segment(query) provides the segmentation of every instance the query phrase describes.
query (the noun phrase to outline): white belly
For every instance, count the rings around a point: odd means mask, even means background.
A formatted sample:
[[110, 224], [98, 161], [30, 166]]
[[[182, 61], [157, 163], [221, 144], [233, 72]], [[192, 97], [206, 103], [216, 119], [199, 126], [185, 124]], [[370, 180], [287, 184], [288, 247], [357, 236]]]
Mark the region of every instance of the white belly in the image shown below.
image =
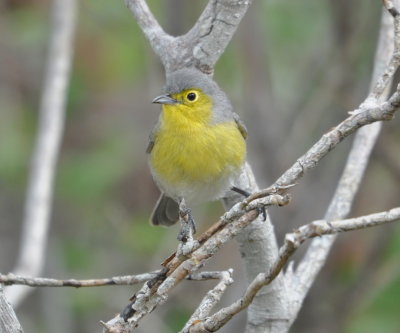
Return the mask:
[[180, 184], [172, 186], [158, 177], [151, 167], [152, 175], [160, 189], [162, 191], [167, 195], [177, 201], [181, 198], [184, 198], [189, 205], [209, 201], [220, 199], [229, 191], [234, 184], [235, 180], [241, 173], [241, 168], [229, 171], [224, 176], [220, 177], [214, 182], [198, 182], [192, 183], [181, 182]]

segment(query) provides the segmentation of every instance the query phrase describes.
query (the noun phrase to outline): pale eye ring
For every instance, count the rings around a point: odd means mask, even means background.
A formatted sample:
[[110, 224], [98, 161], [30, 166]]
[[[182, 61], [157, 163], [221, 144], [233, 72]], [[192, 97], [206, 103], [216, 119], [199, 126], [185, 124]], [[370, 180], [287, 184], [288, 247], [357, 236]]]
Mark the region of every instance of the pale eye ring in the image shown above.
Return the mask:
[[189, 92], [186, 97], [188, 97], [186, 98], [190, 101], [195, 101], [197, 98], [197, 94], [194, 92]]

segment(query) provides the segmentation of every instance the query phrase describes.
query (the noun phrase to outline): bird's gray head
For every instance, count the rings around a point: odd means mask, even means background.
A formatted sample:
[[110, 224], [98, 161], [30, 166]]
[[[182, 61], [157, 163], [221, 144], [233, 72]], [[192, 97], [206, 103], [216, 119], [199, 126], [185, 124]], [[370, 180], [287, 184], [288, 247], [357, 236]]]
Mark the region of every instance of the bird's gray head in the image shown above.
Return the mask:
[[232, 107], [228, 98], [215, 81], [205, 74], [194, 68], [184, 68], [171, 73], [167, 75], [166, 84], [164, 89], [165, 95], [156, 98], [153, 102], [160, 103], [168, 103], [168, 99], [162, 99], [177, 94], [183, 91], [194, 89], [199, 89], [211, 98], [213, 109], [212, 121], [215, 123], [232, 120]]

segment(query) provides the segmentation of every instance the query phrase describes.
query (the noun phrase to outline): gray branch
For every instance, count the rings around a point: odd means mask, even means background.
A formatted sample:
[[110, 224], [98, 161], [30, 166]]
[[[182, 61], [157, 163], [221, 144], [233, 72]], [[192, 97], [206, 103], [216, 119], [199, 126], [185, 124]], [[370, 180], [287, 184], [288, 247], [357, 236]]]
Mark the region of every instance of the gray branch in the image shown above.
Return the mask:
[[149, 41], [154, 51], [161, 59], [164, 63], [166, 48], [170, 48], [174, 38], [166, 33], [165, 32], [154, 17], [145, 0], [125, 0], [125, 3], [134, 15], [136, 21], [140, 27], [146, 37]]
[[[33, 152], [23, 219], [23, 226], [20, 251], [16, 266], [13, 270], [16, 274], [30, 275], [34, 276], [39, 274], [43, 268], [46, 249], [54, 179], [56, 165], [64, 124], [66, 95], [72, 56], [72, 42], [75, 25], [76, 7], [76, 0], [55, 0], [52, 14], [51, 37], [48, 55], [47, 66], [39, 112], [39, 127]], [[23, 300], [32, 289], [21, 286], [6, 290], [7, 296], [12, 304], [17, 305]]]
[[162, 28], [154, 17], [145, 0], [125, 0], [125, 3], [134, 15], [137, 22], [150, 43], [154, 51], [159, 57], [165, 68], [166, 72], [170, 72], [185, 67], [196, 67], [205, 73], [212, 74], [214, 66], [224, 51], [235, 32], [237, 27], [247, 10], [252, 0], [239, 1], [237, 0], [210, 0], [200, 17], [191, 30], [183, 36], [174, 37], [164, 32]]
[[[111, 285], [133, 285], [145, 282], [154, 278], [161, 272], [159, 271], [154, 271], [135, 275], [117, 276], [109, 278], [91, 279], [82, 280], [74, 279], [57, 279], [41, 277], [33, 277], [16, 275], [12, 273], [4, 274], [0, 274], [0, 283], [7, 285], [23, 285], [33, 287], [73, 287], [77, 288], [86, 287], [113, 286]], [[214, 279], [221, 279], [221, 274], [225, 272], [215, 271], [209, 271], [191, 274], [186, 278], [189, 280], [198, 281]]]
[[0, 274], [0, 283], [7, 285], [23, 285], [33, 287], [73, 287], [77, 288], [84, 287], [96, 287], [100, 286], [123, 285], [133, 285], [147, 281], [153, 278], [157, 275], [158, 271], [156, 272], [145, 273], [136, 275], [118, 276], [109, 278], [80, 280], [76, 279], [68, 279], [64, 280], [40, 277], [35, 277], [16, 275], [12, 273], [6, 274]]
[[198, 307], [193, 313], [188, 321], [180, 333], [188, 333], [190, 328], [193, 324], [197, 322], [202, 321], [209, 315], [211, 311], [215, 306], [221, 299], [228, 286], [233, 283], [232, 277], [233, 269], [227, 270], [229, 271], [219, 272], [219, 277], [220, 281], [214, 288], [209, 291], [203, 299]]

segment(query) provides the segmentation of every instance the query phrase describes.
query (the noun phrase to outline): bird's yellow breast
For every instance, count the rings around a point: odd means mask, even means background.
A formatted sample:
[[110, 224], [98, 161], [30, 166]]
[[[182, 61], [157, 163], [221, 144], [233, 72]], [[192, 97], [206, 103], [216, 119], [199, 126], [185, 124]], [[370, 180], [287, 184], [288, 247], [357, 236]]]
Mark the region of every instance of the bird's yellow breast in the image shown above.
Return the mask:
[[169, 110], [167, 106], [164, 110], [159, 130], [155, 135], [155, 143], [151, 152], [150, 161], [152, 168], [159, 178], [173, 186], [178, 185], [196, 183], [211, 183], [228, 174], [238, 170], [244, 162], [246, 153], [245, 142], [234, 120], [217, 124], [209, 124], [209, 121], [195, 121], [189, 117], [185, 117], [174, 109]]

